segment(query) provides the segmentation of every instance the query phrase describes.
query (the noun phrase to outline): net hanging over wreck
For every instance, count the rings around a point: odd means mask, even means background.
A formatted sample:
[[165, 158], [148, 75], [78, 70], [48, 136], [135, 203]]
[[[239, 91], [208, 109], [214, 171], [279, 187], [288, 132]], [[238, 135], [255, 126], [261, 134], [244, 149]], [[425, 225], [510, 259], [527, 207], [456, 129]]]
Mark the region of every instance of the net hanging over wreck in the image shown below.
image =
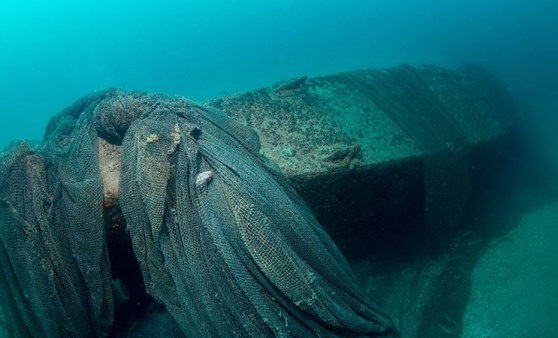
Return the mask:
[[390, 245], [406, 246], [412, 239], [429, 237], [432, 249], [445, 245], [457, 227], [456, 216], [463, 212], [475, 179], [470, 167], [487, 168], [489, 160], [513, 132], [514, 107], [506, 93], [489, 73], [475, 65], [453, 70], [430, 66], [419, 67], [403, 66], [389, 69], [361, 71], [316, 78], [298, 78], [271, 87], [208, 101], [203, 105], [178, 97], [118, 90], [101, 91], [81, 99], [51, 119], [42, 143], [17, 142], [2, 154], [0, 170], [0, 319], [8, 333], [18, 336], [208, 336], [397, 336], [397, 324], [363, 294], [345, 257], [367, 257]]
[[6, 330], [15, 336], [106, 336], [111, 332], [115, 304], [111, 279], [117, 267], [111, 260], [110, 241], [128, 237], [143, 280], [128, 280], [122, 275], [123, 283], [142, 283], [146, 291], [162, 309], [151, 313], [132, 329], [133, 335], [174, 330], [175, 334], [193, 337], [347, 335], [365, 336], [388, 335], [396, 332], [393, 323], [363, 296], [347, 263], [336, 246], [275, 166], [259, 154], [259, 140], [254, 131], [237, 123], [222, 113], [183, 99], [165, 97], [160, 95], [109, 90], [82, 99], [56, 116], [48, 126], [43, 144], [33, 146], [25, 142], [15, 144], [3, 155], [0, 176], [1, 205], [0, 218], [2, 300], [1, 313]]

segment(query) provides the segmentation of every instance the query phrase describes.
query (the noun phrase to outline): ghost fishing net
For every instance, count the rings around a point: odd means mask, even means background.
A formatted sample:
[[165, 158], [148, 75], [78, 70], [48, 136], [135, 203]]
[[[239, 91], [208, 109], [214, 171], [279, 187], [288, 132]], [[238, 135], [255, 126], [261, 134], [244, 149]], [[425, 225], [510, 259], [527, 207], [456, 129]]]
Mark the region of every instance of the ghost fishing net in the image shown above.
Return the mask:
[[[118, 226], [124, 224], [133, 250], [134, 263], [138, 265], [145, 290], [163, 309], [135, 324], [129, 335], [140, 336], [174, 331], [188, 337], [305, 336], [374, 336], [396, 334], [393, 324], [361, 295], [347, 262], [304, 204], [273, 165], [259, 155], [259, 139], [252, 130], [236, 123], [221, 113], [183, 99], [111, 90], [84, 98], [56, 116], [48, 126], [43, 145], [15, 144], [1, 156], [0, 175], [0, 318], [7, 332], [16, 336], [106, 336], [111, 332], [114, 304], [110, 278], [115, 276], [115, 257], [109, 253], [107, 242]], [[116, 207], [122, 221], [116, 222], [107, 210]]]

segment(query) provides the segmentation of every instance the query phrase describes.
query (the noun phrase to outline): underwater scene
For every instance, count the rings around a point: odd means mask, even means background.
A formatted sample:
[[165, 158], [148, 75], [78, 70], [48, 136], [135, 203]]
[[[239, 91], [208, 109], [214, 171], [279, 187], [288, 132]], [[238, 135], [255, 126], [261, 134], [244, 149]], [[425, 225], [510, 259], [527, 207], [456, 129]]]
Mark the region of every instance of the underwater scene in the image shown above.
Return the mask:
[[134, 1], [4, 0], [0, 6], [0, 337], [460, 337], [465, 338], [558, 337], [558, 1], [404, 0], [278, 0]]

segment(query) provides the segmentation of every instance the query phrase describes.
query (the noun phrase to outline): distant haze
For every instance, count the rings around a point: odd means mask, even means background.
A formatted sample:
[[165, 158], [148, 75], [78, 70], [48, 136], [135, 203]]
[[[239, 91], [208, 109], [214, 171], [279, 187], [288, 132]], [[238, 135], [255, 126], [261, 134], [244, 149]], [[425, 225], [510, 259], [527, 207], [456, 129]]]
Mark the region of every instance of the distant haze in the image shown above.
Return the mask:
[[527, 1], [523, 0], [433, 0], [429, 1], [363, 0], [314, 0], [158, 1], [100, 0], [81, 3], [73, 0], [3, 0], [0, 5], [0, 148], [15, 138], [41, 138], [48, 118], [84, 94], [110, 87], [178, 94], [200, 100], [268, 85], [279, 80], [304, 75], [314, 76], [364, 68], [395, 66], [401, 63], [419, 64], [426, 63], [453, 67], [465, 62], [478, 62], [494, 72], [510, 90], [532, 103], [558, 96], [558, 0]]

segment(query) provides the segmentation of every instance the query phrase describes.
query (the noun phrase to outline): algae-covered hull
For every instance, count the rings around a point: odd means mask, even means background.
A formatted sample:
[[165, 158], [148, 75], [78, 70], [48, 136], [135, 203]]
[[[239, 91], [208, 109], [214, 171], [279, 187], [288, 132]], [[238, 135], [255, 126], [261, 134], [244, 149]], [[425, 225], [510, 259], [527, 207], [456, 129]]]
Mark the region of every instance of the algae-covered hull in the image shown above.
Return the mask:
[[471, 65], [455, 70], [432, 66], [415, 67], [405, 65], [394, 68], [358, 71], [313, 78], [304, 77], [279, 83], [271, 87], [208, 101], [208, 105], [221, 109], [242, 123], [254, 128], [260, 136], [263, 154], [272, 159], [291, 180], [322, 223], [348, 255], [353, 257], [366, 255], [397, 242], [402, 249], [411, 240], [427, 235], [429, 239], [427, 245], [435, 248], [444, 244], [457, 226], [459, 218], [466, 210], [471, 190], [485, 173], [494, 173], [494, 166], [513, 136], [515, 111], [514, 104], [504, 89], [490, 73], [479, 67]]

